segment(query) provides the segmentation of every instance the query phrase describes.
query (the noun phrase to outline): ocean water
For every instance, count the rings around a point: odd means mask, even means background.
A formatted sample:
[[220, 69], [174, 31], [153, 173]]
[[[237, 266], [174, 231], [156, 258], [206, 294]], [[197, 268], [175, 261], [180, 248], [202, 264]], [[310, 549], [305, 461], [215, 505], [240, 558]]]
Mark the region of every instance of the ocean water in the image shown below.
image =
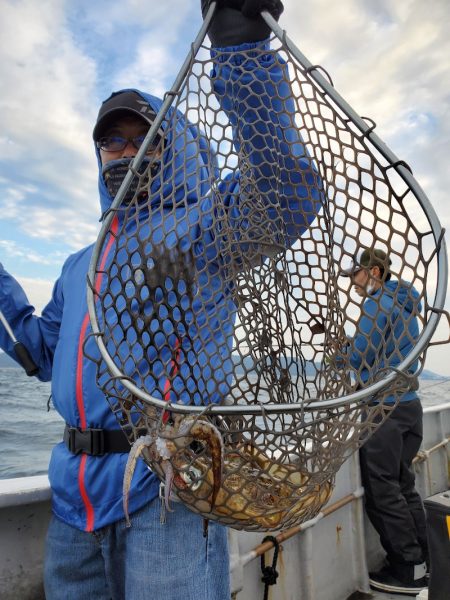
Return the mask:
[[28, 377], [20, 368], [0, 368], [0, 479], [24, 476], [46, 474], [51, 451], [56, 442], [61, 441], [65, 423], [52, 406], [48, 412], [47, 403], [50, 394], [50, 383], [42, 383], [34, 377]]
[[[40, 382], [34, 377], [30, 378], [19, 368], [0, 368], [0, 479], [43, 474], [47, 472], [48, 464], [52, 448], [57, 442], [61, 441], [65, 424], [50, 402], [50, 411], [47, 407], [50, 391], [50, 384]], [[420, 391], [423, 405], [427, 406], [450, 402], [450, 379], [434, 379], [420, 379]]]

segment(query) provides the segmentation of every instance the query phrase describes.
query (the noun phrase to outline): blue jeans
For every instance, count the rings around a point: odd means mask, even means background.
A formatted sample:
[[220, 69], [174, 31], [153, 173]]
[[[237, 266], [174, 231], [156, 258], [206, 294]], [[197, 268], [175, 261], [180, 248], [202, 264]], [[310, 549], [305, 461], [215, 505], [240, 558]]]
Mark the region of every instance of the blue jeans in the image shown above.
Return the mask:
[[185, 508], [181, 503], [172, 503], [173, 513], [167, 513], [167, 523], [160, 525], [160, 502], [156, 500], [131, 515], [131, 528], [127, 528], [124, 519], [92, 533], [81, 531], [66, 524], [53, 516], [48, 530], [44, 573], [46, 600], [229, 600], [229, 565], [226, 528], [210, 522], [207, 537], [203, 537], [203, 519]]

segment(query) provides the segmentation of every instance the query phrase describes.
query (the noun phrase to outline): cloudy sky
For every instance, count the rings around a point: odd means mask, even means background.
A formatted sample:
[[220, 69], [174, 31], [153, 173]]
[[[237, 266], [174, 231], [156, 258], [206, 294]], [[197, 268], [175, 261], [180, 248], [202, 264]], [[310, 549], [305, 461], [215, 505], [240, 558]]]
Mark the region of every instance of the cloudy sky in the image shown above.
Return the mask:
[[[199, 0], [107, 0], [0, 0], [0, 262], [19, 279], [39, 312], [48, 299], [66, 255], [95, 240], [98, 229], [97, 168], [91, 138], [92, 127], [100, 102], [117, 88], [136, 87], [161, 95], [170, 87], [200, 25]], [[343, 0], [287, 0], [280, 24], [313, 64], [322, 64], [332, 76], [336, 88], [359, 114], [370, 117], [376, 122], [378, 135], [409, 165], [434, 206], [444, 228], [450, 229], [450, 206], [447, 196], [450, 185], [450, 38], [448, 31], [450, 4], [447, 0]], [[431, 349], [426, 367], [450, 376], [450, 347]], [[448, 337], [448, 326], [440, 326], [440, 337]]]

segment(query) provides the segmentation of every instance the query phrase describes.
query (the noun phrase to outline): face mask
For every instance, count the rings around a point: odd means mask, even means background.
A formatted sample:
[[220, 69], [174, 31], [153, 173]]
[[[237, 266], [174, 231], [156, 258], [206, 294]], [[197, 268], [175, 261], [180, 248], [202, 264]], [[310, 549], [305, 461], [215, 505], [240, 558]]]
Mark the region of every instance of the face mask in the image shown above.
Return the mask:
[[[102, 174], [109, 193], [114, 199], [129, 169], [132, 158], [125, 158], [107, 162], [102, 169]], [[148, 197], [148, 190], [151, 182], [155, 177], [159, 171], [160, 167], [160, 161], [155, 161], [151, 164], [146, 176], [143, 180], [134, 176], [122, 201], [126, 204], [130, 203], [133, 199], [139, 186], [146, 188], [141, 192]], [[144, 158], [139, 168], [139, 173], [144, 174], [150, 163], [150, 158]]]

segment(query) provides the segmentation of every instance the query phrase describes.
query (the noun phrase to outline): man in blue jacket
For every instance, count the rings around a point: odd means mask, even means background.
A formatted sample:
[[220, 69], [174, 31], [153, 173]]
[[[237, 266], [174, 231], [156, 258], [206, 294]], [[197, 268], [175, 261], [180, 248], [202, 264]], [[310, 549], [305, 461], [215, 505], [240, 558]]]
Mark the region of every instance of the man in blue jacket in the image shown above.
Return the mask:
[[[205, 540], [202, 519], [178, 503], [166, 524], [160, 525], [159, 481], [141, 460], [136, 469], [128, 498], [133, 527], [125, 527], [121, 488], [130, 446], [96, 382], [97, 364], [85, 357], [98, 357], [98, 349], [92, 336], [86, 301], [86, 277], [93, 249], [91, 245], [68, 258], [53, 291], [52, 298], [38, 319], [17, 281], [0, 266], [0, 308], [17, 336], [26, 346], [39, 369], [38, 378], [52, 381], [52, 402], [67, 424], [63, 441], [53, 449], [49, 470], [54, 516], [49, 527], [45, 566], [45, 587], [47, 600], [63, 598], [131, 600], [142, 598], [201, 600], [229, 600], [229, 585], [226, 528], [211, 523]], [[320, 208], [321, 185], [295, 128], [289, 105], [289, 80], [271, 53], [259, 53], [243, 64], [242, 55], [265, 42], [270, 33], [259, 13], [265, 8], [277, 19], [284, 8], [279, 0], [222, 0], [209, 32], [215, 60], [212, 78], [214, 91], [232, 125], [250, 133], [253, 143], [241, 138], [239, 142], [257, 181], [258, 191], [267, 202], [267, 212], [273, 211], [271, 223], [283, 222], [284, 246], [289, 246], [308, 228]], [[192, 166], [192, 160], [203, 160], [202, 156], [188, 156], [188, 142], [199, 135], [194, 126], [172, 132], [176, 157], [150, 149], [148, 159], [152, 179], [148, 183], [151, 199], [147, 221], [150, 233], [155, 236], [162, 232], [160, 216], [181, 245], [188, 240], [204, 243], [212, 253], [217, 252], [210, 216], [214, 214], [214, 199], [208, 186], [207, 164]], [[130, 89], [114, 93], [102, 106], [93, 132], [99, 167], [99, 187], [102, 212], [107, 211], [129, 165], [161, 104], [161, 99]], [[215, 340], [200, 335], [206, 347], [195, 349], [214, 366], [221, 357], [210, 350], [213, 342], [227, 360], [235, 310], [226, 294], [219, 295], [212, 276], [201, 308]], [[218, 402], [226, 391], [230, 379], [200, 381], [206, 375], [199, 370], [192, 398], [176, 386], [185, 380], [190, 358], [187, 354], [180, 367], [180, 383], [158, 363], [148, 377], [156, 395], [164, 398], [169, 380], [178, 401]], [[241, 232], [229, 244], [243, 242], [239, 235], [249, 230], [250, 212], [242, 213], [239, 176], [218, 183], [231, 228]], [[176, 172], [169, 185], [157, 186], [156, 181], [167, 165]], [[13, 357], [13, 347], [4, 329], [0, 326], [0, 346]], [[159, 345], [156, 334], [147, 351], [168, 350], [170, 338]], [[220, 48], [226, 51], [227, 61], [220, 61]], [[201, 173], [199, 179], [190, 176], [192, 172]], [[254, 238], [246, 237], [250, 249]], [[208, 2], [202, 1], [202, 8], [205, 12]]]
[[[387, 563], [380, 571], [368, 574], [371, 588], [388, 592], [410, 594], [418, 593], [426, 584], [426, 561], [428, 557], [425, 515], [421, 498], [415, 488], [415, 480], [412, 461], [420, 447], [422, 439], [422, 407], [415, 388], [401, 394], [398, 405], [394, 408], [388, 418], [363, 445], [360, 451], [361, 476], [365, 491], [366, 510], [369, 518], [379, 535], [381, 543], [386, 552]], [[373, 248], [362, 251], [351, 267], [341, 274], [350, 277], [355, 291], [364, 300], [355, 335], [349, 342], [345, 359], [355, 376], [360, 387], [373, 382], [382, 370], [397, 367], [412, 350], [419, 333], [418, 317], [421, 307], [417, 290], [406, 282], [393, 280], [391, 276], [391, 260], [381, 248]], [[382, 400], [387, 405], [396, 403], [396, 396], [390, 395]], [[412, 374], [418, 367], [415, 363], [410, 368]]]

